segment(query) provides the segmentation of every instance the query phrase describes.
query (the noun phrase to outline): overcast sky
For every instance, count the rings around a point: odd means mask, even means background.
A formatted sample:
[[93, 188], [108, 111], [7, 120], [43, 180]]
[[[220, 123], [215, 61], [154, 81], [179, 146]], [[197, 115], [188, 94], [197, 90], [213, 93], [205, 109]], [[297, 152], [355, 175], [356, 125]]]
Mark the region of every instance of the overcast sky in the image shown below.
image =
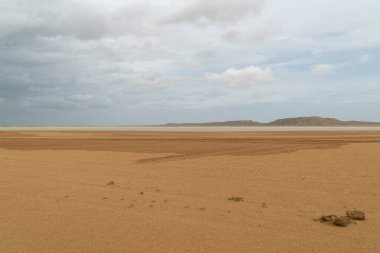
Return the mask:
[[173, 122], [193, 122], [249, 119], [266, 122], [278, 118], [316, 115], [349, 119], [380, 121], [380, 0], [374, 0], [196, 0], [154, 0], [148, 1], [112, 0], [0, 0], [0, 125], [98, 125], [151, 124]]

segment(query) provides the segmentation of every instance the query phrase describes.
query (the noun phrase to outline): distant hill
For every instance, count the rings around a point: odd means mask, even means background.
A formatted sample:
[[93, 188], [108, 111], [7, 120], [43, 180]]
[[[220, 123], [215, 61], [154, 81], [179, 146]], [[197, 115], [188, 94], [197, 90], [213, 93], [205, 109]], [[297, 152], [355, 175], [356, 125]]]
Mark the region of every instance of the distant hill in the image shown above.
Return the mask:
[[217, 122], [195, 123], [171, 123], [164, 125], [169, 127], [184, 126], [216, 126], [214, 127], [221, 126], [233, 126], [237, 127], [250, 126], [380, 126], [380, 122], [374, 122], [352, 121], [343, 121], [333, 118], [324, 118], [316, 116], [311, 117], [307, 117], [287, 118], [275, 120], [271, 122], [267, 123], [261, 123], [256, 121], [248, 120], [233, 121]]
[[324, 118], [316, 116], [312, 116], [314, 117], [307, 117], [289, 118], [279, 119], [266, 124], [269, 126], [380, 126], [380, 122], [373, 122], [351, 121], [343, 121], [333, 118]]

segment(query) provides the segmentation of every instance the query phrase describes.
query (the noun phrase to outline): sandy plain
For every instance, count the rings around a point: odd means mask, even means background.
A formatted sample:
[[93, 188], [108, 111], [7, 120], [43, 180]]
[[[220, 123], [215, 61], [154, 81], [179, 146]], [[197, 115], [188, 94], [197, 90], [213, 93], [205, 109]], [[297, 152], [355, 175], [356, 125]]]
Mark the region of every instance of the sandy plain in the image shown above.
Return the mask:
[[[129, 132], [103, 131], [7, 131], [0, 134], [0, 252], [216, 252], [380, 252], [380, 132], [373, 131], [351, 132]], [[344, 215], [346, 210], [359, 209], [366, 213], [366, 219], [344, 228], [326, 225], [314, 220], [320, 216], [329, 214]], [[243, 201], [229, 201], [229, 197], [241, 197]]]

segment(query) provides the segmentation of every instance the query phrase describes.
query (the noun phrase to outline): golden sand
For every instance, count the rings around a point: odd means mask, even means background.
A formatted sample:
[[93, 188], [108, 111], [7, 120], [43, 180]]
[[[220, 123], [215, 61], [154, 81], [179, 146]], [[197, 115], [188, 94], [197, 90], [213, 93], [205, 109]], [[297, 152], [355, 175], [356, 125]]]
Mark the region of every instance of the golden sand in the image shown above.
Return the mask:
[[[228, 132], [224, 133], [180, 132], [52, 132], [0, 132], [0, 252], [176, 252], [229, 252], [380, 252], [380, 132]], [[355, 209], [365, 211], [366, 219], [345, 227], [331, 226], [314, 221], [318, 216], [331, 214], [344, 215], [346, 211]]]

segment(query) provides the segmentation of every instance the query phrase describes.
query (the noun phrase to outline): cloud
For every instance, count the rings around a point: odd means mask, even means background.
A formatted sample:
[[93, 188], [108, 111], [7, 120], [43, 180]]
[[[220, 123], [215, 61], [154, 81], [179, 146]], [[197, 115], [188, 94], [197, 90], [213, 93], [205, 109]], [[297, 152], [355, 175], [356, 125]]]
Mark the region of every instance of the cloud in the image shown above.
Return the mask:
[[256, 25], [254, 29], [251, 27], [241, 27], [244, 28], [239, 30], [235, 29], [227, 30], [222, 34], [222, 38], [229, 42], [234, 44], [238, 43], [247, 44], [251, 45], [253, 43], [258, 43], [266, 41], [272, 39], [271, 43], [273, 43], [273, 39], [280, 34], [281, 30], [280, 26], [273, 22], [264, 22], [264, 24]]
[[311, 67], [311, 71], [313, 74], [320, 75], [328, 75], [332, 73], [336, 70], [336, 66], [331, 64], [316, 64], [318, 65], [314, 65]]
[[128, 34], [140, 34], [151, 27], [148, 23], [152, 21], [150, 4], [131, 2], [122, 3], [117, 1], [112, 1], [107, 5], [99, 1], [84, 0], [82, 1], [65, 1], [61, 0], [49, 1], [40, 1], [32, 0], [28, 1], [18, 0], [14, 0], [15, 4], [8, 3], [0, 4], [0, 7], [5, 9], [0, 18], [0, 37], [13, 36], [23, 36], [27, 38], [40, 36], [49, 37], [69, 37], [78, 38], [82, 40], [92, 40], [112, 36], [118, 36]]
[[38, 108], [58, 110], [73, 110], [83, 108], [104, 108], [109, 106], [112, 104], [112, 100], [110, 98], [103, 96], [98, 96], [87, 94], [73, 94], [75, 95], [63, 96], [50, 95], [38, 96], [24, 97], [19, 99], [20, 103], [29, 108], [34, 108], [32, 107]]
[[230, 42], [236, 42], [239, 37], [239, 32], [234, 30], [231, 30], [226, 32], [222, 35], [224, 39]]
[[365, 63], [369, 61], [370, 59], [369, 55], [368, 54], [364, 54], [360, 56], [358, 60], [359, 60], [360, 63]]
[[252, 13], [256, 14], [260, 12], [264, 5], [264, 0], [237, 0], [233, 1], [229, 0], [215, 0], [211, 1], [197, 0], [193, 0], [191, 3], [178, 9], [164, 18], [164, 23], [188, 23], [200, 25], [205, 24], [209, 24], [216, 23], [223, 24], [236, 21], [243, 18], [248, 15]]
[[267, 68], [263, 69], [255, 66], [250, 66], [240, 69], [230, 68], [219, 74], [215, 73], [206, 73], [205, 78], [210, 81], [225, 83], [233, 87], [237, 87], [253, 85], [260, 83], [267, 82], [274, 80], [271, 68]]
[[253, 35], [249, 37], [249, 41], [254, 42], [256, 42], [263, 41], [272, 36], [280, 32], [281, 31], [280, 26], [274, 23], [267, 23], [257, 29]]
[[352, 63], [348, 62], [340, 62], [342, 63], [328, 64], [318, 64], [311, 66], [311, 72], [316, 75], [320, 75], [322, 76], [329, 75], [333, 73], [339, 69], [341, 69], [350, 65]]
[[[375, 0], [365, 0], [347, 5], [344, 1], [314, 0], [306, 1], [258, 0], [189, 0], [185, 1], [167, 0], [111, 0], [107, 1], [91, 0], [0, 0], [0, 124], [11, 119], [38, 122], [48, 122], [53, 118], [73, 123], [74, 114], [87, 115], [95, 122], [106, 123], [121, 122], [137, 122], [144, 117], [149, 124], [162, 119], [162, 103], [170, 110], [201, 105], [207, 107], [235, 104], [250, 104], [268, 97], [274, 102], [277, 95], [296, 100], [309, 95], [315, 97], [316, 91], [331, 82], [352, 86], [370, 82], [378, 82], [377, 66], [379, 62], [375, 58], [380, 49], [378, 30], [379, 16], [376, 11], [380, 6]], [[277, 81], [270, 85], [258, 85], [251, 89], [231, 89], [230, 87], [255, 85], [273, 80], [274, 73]], [[315, 74], [326, 75], [338, 72], [329, 80], [321, 80], [312, 75], [313, 69]], [[107, 110], [110, 121], [99, 118], [97, 111]], [[348, 59], [365, 63], [342, 67]], [[248, 96], [249, 91], [258, 96], [253, 99]], [[365, 92], [380, 94], [378, 90]], [[148, 114], [148, 110], [154, 110], [153, 115]], [[336, 13], [340, 14], [340, 19], [336, 20]]]
[[67, 101], [71, 101], [77, 104], [80, 104], [91, 107], [106, 107], [112, 103], [112, 101], [110, 98], [102, 96], [97, 96], [89, 94], [74, 94], [76, 95], [69, 96], [67, 99]]

